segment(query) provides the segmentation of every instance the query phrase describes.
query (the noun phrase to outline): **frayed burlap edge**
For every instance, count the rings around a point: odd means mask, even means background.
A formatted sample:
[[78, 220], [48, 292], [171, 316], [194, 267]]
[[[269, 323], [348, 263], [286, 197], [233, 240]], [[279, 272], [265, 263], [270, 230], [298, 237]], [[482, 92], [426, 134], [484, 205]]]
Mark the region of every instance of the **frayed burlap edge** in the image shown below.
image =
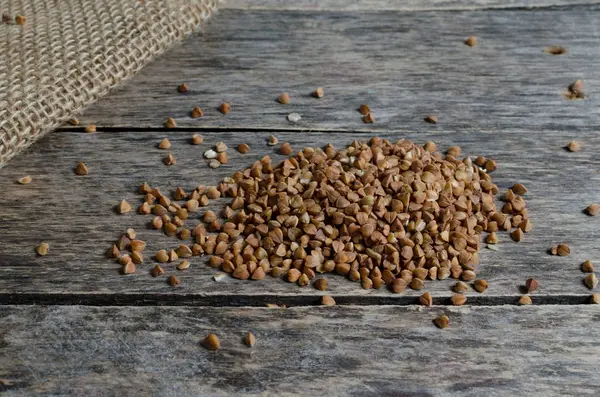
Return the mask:
[[[0, 0], [0, 10], [6, 14], [0, 28], [0, 167], [43, 135], [60, 125], [121, 82], [133, 76], [154, 57], [164, 52], [176, 42], [192, 32], [216, 9], [218, 0], [144, 0]], [[19, 14], [27, 18], [24, 25], [16, 25], [13, 18]]]

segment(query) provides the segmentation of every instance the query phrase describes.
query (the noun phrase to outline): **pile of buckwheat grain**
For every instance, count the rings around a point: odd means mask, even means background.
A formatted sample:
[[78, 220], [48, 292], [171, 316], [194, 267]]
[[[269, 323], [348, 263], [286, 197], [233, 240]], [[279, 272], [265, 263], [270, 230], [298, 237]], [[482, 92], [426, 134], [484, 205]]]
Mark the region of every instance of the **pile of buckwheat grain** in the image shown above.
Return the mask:
[[[516, 185], [504, 195], [505, 205], [499, 212], [493, 202], [498, 190], [489, 174], [496, 169], [495, 161], [481, 157], [460, 159], [460, 147], [451, 147], [445, 157], [437, 151], [433, 141], [421, 146], [404, 139], [394, 143], [373, 137], [368, 143], [355, 141], [345, 149], [337, 150], [330, 144], [323, 148], [306, 148], [275, 166], [267, 155], [247, 169], [237, 172], [216, 187], [200, 186], [189, 194], [179, 188], [173, 193], [174, 200], [145, 184], [139, 188], [146, 198], [138, 212], [155, 215], [152, 226], [170, 236], [178, 236], [182, 243], [177, 249], [159, 251], [154, 258], [162, 264], [172, 262], [174, 269], [181, 267], [180, 259], [196, 255], [210, 255], [209, 264], [239, 279], [260, 280], [268, 274], [305, 286], [319, 273], [333, 272], [347, 276], [351, 281], [360, 281], [363, 288], [379, 288], [386, 284], [394, 292], [402, 292], [407, 286], [417, 290], [423, 288], [425, 280], [453, 278], [472, 282], [476, 277], [482, 232], [490, 232], [490, 244], [497, 242], [496, 231], [514, 229], [511, 235], [516, 242], [531, 228], [522, 194], [527, 193], [524, 186]], [[222, 220], [214, 211], [206, 210], [202, 217], [203, 222], [190, 230], [185, 225], [190, 214], [223, 195], [232, 199], [222, 210]], [[136, 271], [130, 254], [121, 255], [122, 250], [137, 251], [131, 240], [124, 234], [110, 252], [124, 267], [124, 274]], [[157, 277], [166, 272], [159, 264], [150, 272]], [[288, 143], [282, 152], [290, 154], [291, 148]], [[322, 281], [314, 285], [322, 290]], [[146, 244], [135, 243], [142, 249]]]

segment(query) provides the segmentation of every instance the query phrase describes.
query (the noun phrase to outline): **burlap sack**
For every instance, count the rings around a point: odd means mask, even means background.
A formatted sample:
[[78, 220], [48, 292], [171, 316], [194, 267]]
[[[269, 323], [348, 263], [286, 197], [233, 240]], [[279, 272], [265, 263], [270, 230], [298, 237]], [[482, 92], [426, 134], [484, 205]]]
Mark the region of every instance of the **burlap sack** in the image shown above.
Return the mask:
[[[175, 42], [193, 31], [216, 8], [217, 0], [0, 0], [0, 12], [4, 13], [0, 32], [0, 167], [44, 134], [65, 121], [119, 83], [135, 74], [153, 57], [165, 51]], [[27, 19], [24, 25], [17, 25], [14, 18], [20, 14]]]

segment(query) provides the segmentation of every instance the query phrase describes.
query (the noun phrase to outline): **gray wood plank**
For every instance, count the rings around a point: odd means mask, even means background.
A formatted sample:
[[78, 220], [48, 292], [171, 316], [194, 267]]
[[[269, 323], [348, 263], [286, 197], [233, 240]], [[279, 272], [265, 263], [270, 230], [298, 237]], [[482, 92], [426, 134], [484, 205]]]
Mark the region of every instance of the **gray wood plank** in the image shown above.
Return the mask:
[[[317, 395], [340, 396], [501, 396], [516, 395], [539, 396], [597, 396], [600, 391], [600, 350], [594, 330], [600, 318], [597, 306], [493, 307], [432, 308], [424, 310], [413, 307], [311, 307], [280, 310], [263, 308], [87, 307], [1, 306], [0, 311], [0, 347], [3, 358], [0, 362], [0, 389], [9, 395], [30, 396], [82, 395], [93, 396], [271, 396]], [[215, 352], [204, 349], [200, 343], [207, 333], [216, 333], [221, 339], [221, 349]], [[449, 315], [451, 326], [443, 330], [435, 328], [431, 320], [442, 313]], [[241, 343], [248, 330], [256, 334], [257, 344], [251, 349]]]
[[438, 10], [465, 10], [499, 8], [527, 8], [583, 4], [598, 4], [596, 0], [529, 0], [525, 1], [509, 0], [406, 0], [402, 1], [390, 0], [357, 0], [353, 1], [335, 0], [224, 0], [219, 9], [247, 9], [270, 10], [294, 10], [327, 11], [359, 11], [386, 10], [409, 11]]
[[[360, 12], [342, 11], [337, 12], [224, 10], [206, 26], [203, 34], [194, 36], [149, 66], [129, 84], [89, 108], [80, 121], [108, 127], [161, 127], [167, 116], [172, 116], [182, 128], [257, 128], [315, 130], [486, 132], [563, 130], [568, 131], [597, 131], [600, 127], [600, 83], [596, 66], [600, 61], [597, 30], [598, 6], [579, 6], [560, 9], [413, 12], [365, 10]], [[562, 95], [567, 86], [576, 79], [584, 80], [586, 100], [568, 101]], [[364, 125], [355, 109], [362, 103], [369, 103], [377, 121], [371, 125]], [[542, 50], [551, 44], [567, 47], [568, 54], [553, 57]], [[282, 106], [274, 101], [283, 90], [291, 94], [291, 104]], [[204, 118], [191, 119], [189, 113], [195, 105], [206, 110]], [[232, 111], [225, 117], [215, 109], [224, 101], [231, 103]], [[463, 44], [464, 38], [475, 34], [480, 42], [473, 49]], [[296, 125], [286, 121], [286, 114], [299, 112], [303, 118]], [[325, 97], [316, 100], [309, 95], [318, 86], [325, 87]], [[435, 113], [441, 122], [434, 126], [423, 122], [423, 117]], [[176, 93], [176, 86], [185, 81], [191, 88], [187, 94]]]
[[[311, 287], [303, 288], [268, 277], [261, 282], [241, 281], [230, 278], [218, 283], [210, 279], [216, 271], [205, 265], [205, 258], [193, 257], [191, 269], [179, 273], [182, 283], [177, 289], [168, 286], [164, 277], [155, 279], [148, 274], [153, 264], [151, 256], [161, 248], [176, 248], [180, 241], [149, 228], [150, 216], [115, 214], [114, 208], [123, 197], [137, 207], [143, 198], [137, 192], [138, 185], [146, 181], [166, 192], [181, 186], [188, 192], [200, 184], [213, 185], [268, 153], [277, 161], [283, 158], [265, 141], [270, 132], [206, 132], [204, 145], [196, 146], [189, 144], [191, 131], [165, 131], [101, 132], [93, 134], [74, 132], [52, 133], [0, 171], [0, 242], [0, 297], [3, 302], [73, 302], [125, 304], [136, 303], [241, 305], [274, 302], [304, 304], [316, 301], [322, 293]], [[587, 259], [598, 262], [600, 247], [595, 243], [600, 217], [589, 217], [581, 211], [600, 196], [600, 136], [595, 132], [568, 133], [548, 130], [538, 134], [523, 130], [503, 133], [500, 139], [493, 133], [391, 132], [381, 135], [393, 139], [407, 138], [422, 144], [433, 139], [442, 151], [452, 145], [460, 145], [466, 155], [484, 155], [498, 160], [499, 168], [494, 174], [494, 180], [502, 190], [519, 181], [529, 188], [527, 199], [534, 230], [520, 243], [513, 243], [506, 234], [500, 234], [499, 252], [483, 249], [478, 275], [489, 282], [490, 287], [485, 294], [469, 293], [469, 303], [480, 304], [516, 303], [521, 285], [530, 277], [538, 278], [541, 286], [536, 294], [537, 303], [584, 302], [591, 292], [583, 285], [580, 264]], [[105, 257], [105, 251], [127, 227], [134, 227], [148, 244], [145, 253], [147, 261], [134, 276], [119, 275], [120, 266]], [[367, 291], [340, 276], [330, 276], [331, 293], [349, 303], [413, 303], [420, 292], [412, 290], [398, 296], [384, 289]], [[289, 141], [296, 150], [309, 146], [322, 146], [330, 141], [340, 148], [355, 139], [368, 139], [371, 134], [277, 132], [280, 142]], [[230, 163], [215, 170], [209, 169], [201, 154], [220, 140], [230, 147]], [[427, 282], [427, 288], [438, 299], [447, 303], [453, 281]], [[161, 161], [167, 154], [156, 146], [163, 136], [169, 137], [177, 164], [168, 168]], [[545, 251], [558, 242], [568, 242], [573, 253], [568, 257], [549, 256]], [[575, 154], [562, 149], [571, 137], [580, 140], [584, 148]], [[50, 255], [37, 257], [33, 248], [42, 241], [50, 243]], [[89, 175], [79, 178], [72, 170], [80, 160], [89, 166]], [[253, 145], [250, 154], [243, 156], [232, 149], [241, 141]], [[16, 179], [30, 174], [34, 181], [28, 185], [18, 185]], [[168, 274], [178, 273], [171, 266], [167, 266]], [[200, 221], [191, 218], [192, 226]]]

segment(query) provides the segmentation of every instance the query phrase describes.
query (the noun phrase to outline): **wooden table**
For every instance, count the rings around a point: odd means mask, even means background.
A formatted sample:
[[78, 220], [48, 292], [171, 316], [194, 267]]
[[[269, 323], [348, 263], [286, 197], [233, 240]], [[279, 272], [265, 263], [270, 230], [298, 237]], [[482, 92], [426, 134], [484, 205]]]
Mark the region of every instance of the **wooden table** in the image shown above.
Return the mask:
[[[600, 261], [599, 218], [588, 217], [582, 209], [600, 198], [600, 93], [598, 31], [600, 8], [595, 1], [538, 0], [423, 0], [397, 1], [231, 0], [203, 30], [151, 64], [127, 84], [90, 108], [80, 118], [82, 125], [96, 123], [99, 132], [86, 135], [81, 127], [65, 126], [39, 142], [0, 171], [0, 390], [7, 395], [166, 396], [310, 395], [347, 396], [508, 396], [600, 395], [600, 343], [596, 340], [600, 307], [588, 304], [591, 292], [585, 287], [580, 266], [584, 260]], [[178, 243], [148, 227], [148, 216], [115, 214], [114, 207], [122, 198], [139, 205], [138, 187], [143, 181], [167, 190], [213, 184], [266, 154], [282, 159], [265, 141], [271, 133], [298, 149], [332, 142], [339, 147], [375, 135], [418, 142], [435, 141], [440, 149], [459, 144], [466, 155], [486, 155], [499, 161], [494, 178], [502, 190], [519, 181], [529, 188], [528, 205], [535, 229], [518, 244], [502, 233], [498, 251], [483, 249], [478, 275], [491, 284], [483, 295], [470, 291], [465, 307], [450, 307], [452, 280], [427, 283], [436, 304], [428, 309], [417, 305], [418, 290], [395, 295], [385, 289], [368, 291], [340, 276], [330, 276], [330, 293], [339, 302], [337, 307], [317, 306], [323, 292], [270, 278], [256, 283], [229, 278], [217, 283], [204, 258], [194, 257], [176, 289], [149, 275], [150, 260], [134, 275], [121, 276], [118, 265], [106, 258], [105, 251], [126, 227], [134, 227], [148, 243], [147, 253]], [[243, 141], [253, 147], [246, 156], [229, 149], [231, 162], [213, 171], [201, 154], [220, 140], [232, 148]], [[534, 306], [516, 305], [528, 277], [537, 277], [541, 287], [532, 295]], [[563, 95], [567, 85], [582, 78], [587, 96], [584, 100], [566, 100]], [[157, 144], [165, 136], [170, 138], [177, 165], [166, 167]], [[211, 331], [221, 336], [222, 348], [215, 353], [204, 349], [199, 342]], [[573, 253], [567, 257], [550, 256], [546, 250], [558, 242], [568, 242]], [[363, 124], [356, 108], [366, 102], [374, 110], [375, 124]], [[432, 319], [444, 312], [450, 317], [451, 326], [443, 331], [433, 326]], [[543, 52], [548, 45], [564, 45], [568, 53], [557, 57]], [[37, 257], [33, 248], [42, 241], [50, 243], [50, 255]], [[258, 343], [251, 350], [241, 342], [247, 331], [255, 333]], [[89, 166], [88, 176], [74, 176], [73, 169], [80, 160]], [[575, 154], [563, 149], [569, 140], [579, 140], [583, 149]], [[274, 102], [283, 90], [291, 94], [291, 104], [284, 106]], [[193, 106], [202, 106], [206, 116], [195, 120], [188, 116]], [[222, 102], [231, 102], [232, 112], [224, 117], [215, 108]], [[311, 98], [310, 92], [320, 85], [326, 89], [323, 99]], [[189, 144], [192, 133], [205, 135], [204, 145]], [[177, 129], [161, 128], [168, 115], [177, 120]], [[476, 48], [462, 44], [470, 34], [479, 37]], [[187, 95], [175, 92], [182, 81], [191, 86]], [[430, 113], [440, 118], [436, 126], [422, 121]], [[31, 174], [33, 183], [23, 186], [14, 181]], [[303, 116], [296, 124], [285, 119], [293, 111]], [[267, 303], [286, 304], [288, 309], [266, 308]]]

